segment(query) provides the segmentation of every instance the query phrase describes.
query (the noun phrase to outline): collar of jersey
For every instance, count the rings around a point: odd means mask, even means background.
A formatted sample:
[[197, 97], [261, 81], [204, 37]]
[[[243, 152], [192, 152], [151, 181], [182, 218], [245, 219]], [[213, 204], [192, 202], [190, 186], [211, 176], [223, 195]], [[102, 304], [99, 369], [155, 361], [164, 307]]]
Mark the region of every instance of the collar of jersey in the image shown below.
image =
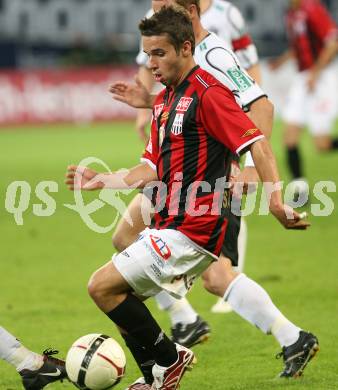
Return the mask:
[[[200, 67], [201, 66], [197, 65], [193, 67], [182, 82], [175, 88], [174, 92], [177, 92], [184, 88], [185, 88], [186, 84], [187, 84], [189, 79]], [[169, 93], [173, 91], [171, 87], [166, 87], [168, 93], [169, 91]]]

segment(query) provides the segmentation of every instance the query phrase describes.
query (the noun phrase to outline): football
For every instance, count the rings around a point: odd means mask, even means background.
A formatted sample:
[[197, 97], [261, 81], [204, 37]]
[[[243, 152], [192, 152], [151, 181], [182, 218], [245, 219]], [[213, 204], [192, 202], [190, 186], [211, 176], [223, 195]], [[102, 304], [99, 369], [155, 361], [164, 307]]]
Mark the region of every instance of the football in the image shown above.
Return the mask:
[[98, 390], [108, 389], [119, 383], [125, 372], [126, 362], [126, 358], [123, 350], [117, 341], [110, 337], [102, 334], [88, 334], [77, 339], [72, 345], [67, 354], [66, 361], [66, 370], [69, 378], [79, 389]]

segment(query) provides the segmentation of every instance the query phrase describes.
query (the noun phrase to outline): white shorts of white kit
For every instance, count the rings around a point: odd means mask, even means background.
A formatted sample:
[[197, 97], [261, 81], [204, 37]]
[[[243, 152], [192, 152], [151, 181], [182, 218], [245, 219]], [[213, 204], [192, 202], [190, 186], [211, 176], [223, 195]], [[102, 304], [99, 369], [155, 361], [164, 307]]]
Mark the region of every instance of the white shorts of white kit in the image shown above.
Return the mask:
[[183, 298], [192, 286], [195, 280], [213, 261], [218, 260], [215, 256], [204, 250], [179, 231], [168, 229], [159, 230], [146, 228], [140, 235], [139, 239], [132, 244], [124, 251], [113, 256], [112, 260], [115, 266], [136, 294], [147, 297], [153, 296], [164, 290], [176, 298]]
[[329, 134], [338, 113], [338, 80], [337, 76], [338, 68], [337, 64], [332, 64], [321, 72], [319, 79], [317, 81], [314, 91], [310, 93], [307, 84], [307, 80], [309, 75], [309, 71], [304, 71], [295, 75], [293, 83], [291, 85], [282, 115], [285, 122], [301, 126], [308, 126], [309, 130], [313, 136], [319, 136]]

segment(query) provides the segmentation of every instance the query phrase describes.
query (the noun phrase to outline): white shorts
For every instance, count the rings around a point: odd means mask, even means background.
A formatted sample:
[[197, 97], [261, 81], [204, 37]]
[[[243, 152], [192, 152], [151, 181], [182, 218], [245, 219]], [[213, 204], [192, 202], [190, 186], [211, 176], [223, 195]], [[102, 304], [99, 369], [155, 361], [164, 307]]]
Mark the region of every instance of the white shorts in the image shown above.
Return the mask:
[[176, 298], [182, 298], [188, 292], [196, 278], [216, 259], [209, 253], [196, 245], [187, 237], [179, 231], [170, 229], [159, 230], [146, 228], [140, 235], [140, 238], [132, 244], [124, 251], [118, 254], [114, 255], [112, 260], [115, 266], [124, 278], [137, 294], [146, 297], [153, 296], [164, 290]]
[[307, 82], [309, 71], [303, 71], [296, 75], [289, 91], [285, 108], [282, 115], [285, 122], [301, 126], [308, 126], [310, 133], [315, 136], [326, 135], [330, 133], [332, 127], [338, 111], [338, 97], [337, 88], [338, 84], [337, 77], [337, 65], [333, 64], [321, 72], [321, 73], [314, 90], [311, 94], [308, 89]]

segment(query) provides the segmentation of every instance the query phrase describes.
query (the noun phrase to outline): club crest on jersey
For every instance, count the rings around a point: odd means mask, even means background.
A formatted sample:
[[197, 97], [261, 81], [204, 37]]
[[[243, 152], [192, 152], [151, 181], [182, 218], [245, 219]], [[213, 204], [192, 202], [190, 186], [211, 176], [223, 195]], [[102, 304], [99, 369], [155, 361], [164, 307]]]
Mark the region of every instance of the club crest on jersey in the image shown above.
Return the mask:
[[160, 256], [165, 260], [167, 260], [170, 258], [171, 254], [171, 252], [168, 246], [165, 241], [164, 241], [159, 237], [152, 235], [150, 235], [150, 238], [152, 246], [156, 253]]
[[182, 113], [176, 113], [176, 115], [172, 126], [171, 131], [174, 135], [178, 135], [182, 133], [183, 129], [183, 124], [184, 114]]
[[177, 106], [176, 107], [176, 111], [181, 111], [186, 112], [191, 104], [193, 100], [193, 98], [187, 97], [181, 97], [179, 101]]
[[163, 102], [162, 104], [156, 105], [154, 107], [153, 116], [154, 114], [154, 119], [157, 120], [163, 109], [164, 105]]

